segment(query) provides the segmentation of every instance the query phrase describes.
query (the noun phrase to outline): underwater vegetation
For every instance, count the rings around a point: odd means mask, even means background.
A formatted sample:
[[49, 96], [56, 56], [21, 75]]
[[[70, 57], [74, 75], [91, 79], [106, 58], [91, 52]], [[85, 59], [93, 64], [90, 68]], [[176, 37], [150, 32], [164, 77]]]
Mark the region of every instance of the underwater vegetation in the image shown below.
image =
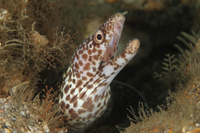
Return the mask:
[[0, 112], [1, 110], [0, 119], [1, 127], [0, 132], [24, 132], [28, 131], [33, 132], [37, 131], [54, 132], [55, 128], [62, 125], [64, 119], [60, 113], [56, 104], [54, 104], [54, 94], [53, 88], [42, 88], [38, 89], [38, 83], [41, 79], [40, 73], [45, 70], [55, 69], [57, 65], [62, 63], [62, 59], [67, 55], [66, 53], [71, 43], [72, 36], [63, 29], [62, 31], [55, 27], [59, 23], [58, 12], [54, 5], [55, 3], [51, 3], [47, 1], [33, 0], [25, 1], [27, 0], [1, 0], [0, 3], [0, 82], [0, 93], [1, 97], [0, 102]]
[[[38, 82], [38, 74], [45, 68], [55, 67], [55, 63], [61, 61], [60, 58], [65, 55], [65, 51], [62, 50], [63, 44], [66, 44], [69, 40], [70, 37], [67, 38], [64, 32], [58, 33], [58, 29], [54, 29], [53, 20], [51, 23], [47, 22], [47, 17], [48, 20], [55, 19], [54, 16], [48, 16], [47, 12], [56, 12], [52, 8], [47, 2], [31, 1], [16, 0], [14, 1], [1, 1], [0, 6], [1, 6], [0, 31], [1, 35], [0, 36], [1, 41], [0, 52], [0, 61], [1, 83], [2, 87], [1, 92], [8, 91], [6, 88], [19, 84], [20, 82], [29, 81], [32, 86], [37, 85], [34, 83]], [[45, 29], [47, 25], [48, 29]]]
[[[53, 97], [52, 93], [53, 89], [49, 89], [45, 88], [44, 91], [46, 95], [45, 94], [45, 99], [41, 100], [39, 97], [39, 95], [35, 96], [31, 93], [27, 92], [21, 92], [25, 94], [23, 94], [19, 97], [12, 97], [10, 96], [6, 98], [0, 98], [0, 104], [1, 108], [0, 109], [1, 113], [0, 118], [0, 124], [1, 126], [0, 131], [3, 132], [55, 132], [65, 132], [67, 129], [64, 128], [60, 129], [59, 126], [63, 125], [63, 122], [65, 119], [62, 114], [58, 113], [58, 106], [52, 101]], [[26, 88], [29, 86], [27, 85], [23, 86], [21, 86], [20, 89]]]
[[196, 133], [200, 132], [200, 110], [199, 106], [200, 98], [200, 67], [199, 60], [200, 62], [200, 53], [199, 49], [200, 43], [200, 38], [199, 33], [191, 35], [184, 32], [181, 33], [184, 37], [177, 37], [185, 43], [188, 48], [187, 50], [183, 50], [179, 45], [175, 45], [181, 52], [178, 58], [173, 55], [167, 54], [167, 58], [165, 58], [163, 63], [164, 67], [163, 66], [164, 71], [160, 74], [155, 73], [156, 77], [157, 77], [161, 80], [167, 84], [169, 84], [169, 79], [171, 79], [175, 82], [176, 92], [170, 92], [170, 96], [166, 98], [167, 104], [166, 106], [158, 106], [159, 111], [153, 111], [152, 109], [144, 108], [145, 105], [141, 104], [138, 110], [139, 112], [139, 116], [135, 115], [134, 111], [130, 110], [132, 113], [133, 117], [129, 116], [129, 119], [132, 121], [130, 126], [123, 131], [123, 133], [156, 133], [154, 132], [162, 133], [160, 132], [167, 133]]

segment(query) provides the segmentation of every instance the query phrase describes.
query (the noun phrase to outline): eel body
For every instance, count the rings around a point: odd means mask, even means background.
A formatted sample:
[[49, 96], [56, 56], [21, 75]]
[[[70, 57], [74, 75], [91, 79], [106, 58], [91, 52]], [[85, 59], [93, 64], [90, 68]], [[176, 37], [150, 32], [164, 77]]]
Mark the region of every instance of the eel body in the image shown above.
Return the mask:
[[68, 70], [63, 74], [59, 85], [61, 92], [59, 99], [60, 108], [61, 108], [68, 118], [67, 123], [69, 129], [80, 130], [87, 128], [89, 126], [103, 114], [107, 107], [111, 96], [110, 84], [114, 78], [124, 67], [135, 55], [139, 48], [140, 43], [138, 39], [134, 39], [130, 41], [124, 51], [115, 58], [117, 47], [122, 32], [125, 19], [124, 15], [121, 13], [117, 13], [112, 16], [91, 36], [85, 40], [78, 47], [72, 57]]

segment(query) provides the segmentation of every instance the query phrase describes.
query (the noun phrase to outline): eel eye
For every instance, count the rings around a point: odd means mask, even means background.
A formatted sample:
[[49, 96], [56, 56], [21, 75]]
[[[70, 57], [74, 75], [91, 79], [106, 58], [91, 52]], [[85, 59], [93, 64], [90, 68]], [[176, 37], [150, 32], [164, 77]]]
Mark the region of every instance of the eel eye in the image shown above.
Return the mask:
[[94, 39], [95, 43], [99, 44], [103, 42], [104, 40], [104, 35], [102, 31], [100, 30], [98, 30], [94, 35]]

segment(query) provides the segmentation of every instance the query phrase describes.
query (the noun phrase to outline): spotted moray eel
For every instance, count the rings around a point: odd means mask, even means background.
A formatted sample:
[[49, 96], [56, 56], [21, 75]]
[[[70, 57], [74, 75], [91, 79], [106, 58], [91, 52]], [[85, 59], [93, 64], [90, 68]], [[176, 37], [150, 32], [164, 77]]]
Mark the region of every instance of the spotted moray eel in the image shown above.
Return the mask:
[[115, 57], [117, 47], [122, 31], [125, 19], [123, 13], [117, 13], [112, 16], [91, 36], [84, 41], [79, 46], [72, 57], [70, 65], [67, 71], [63, 75], [61, 79], [63, 80], [60, 83], [61, 93], [59, 99], [60, 108], [61, 108], [68, 118], [67, 123], [69, 129], [80, 130], [84, 129], [90, 125], [103, 114], [107, 107], [111, 96], [110, 84], [114, 78], [124, 67], [135, 55], [139, 48], [140, 43], [138, 39], [134, 39], [130, 41], [124, 51], [119, 55]]

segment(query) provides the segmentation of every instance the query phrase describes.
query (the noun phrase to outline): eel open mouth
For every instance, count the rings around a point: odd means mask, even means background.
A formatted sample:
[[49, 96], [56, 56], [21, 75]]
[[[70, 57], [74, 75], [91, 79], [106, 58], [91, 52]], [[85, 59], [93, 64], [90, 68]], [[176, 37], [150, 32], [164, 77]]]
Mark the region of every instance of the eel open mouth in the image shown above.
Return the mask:
[[105, 77], [104, 80], [101, 81], [101, 83], [105, 82], [109, 83], [106, 85], [109, 85], [117, 74], [121, 71], [124, 67], [136, 54], [139, 48], [140, 44], [140, 43], [138, 39], [134, 39], [130, 41], [122, 53], [115, 57], [117, 46], [122, 32], [125, 19], [124, 15], [122, 13], [118, 13], [114, 15], [116, 22], [112, 31], [112, 36], [110, 39], [109, 44], [106, 50], [102, 60], [101, 67], [101, 75], [102, 73]]

